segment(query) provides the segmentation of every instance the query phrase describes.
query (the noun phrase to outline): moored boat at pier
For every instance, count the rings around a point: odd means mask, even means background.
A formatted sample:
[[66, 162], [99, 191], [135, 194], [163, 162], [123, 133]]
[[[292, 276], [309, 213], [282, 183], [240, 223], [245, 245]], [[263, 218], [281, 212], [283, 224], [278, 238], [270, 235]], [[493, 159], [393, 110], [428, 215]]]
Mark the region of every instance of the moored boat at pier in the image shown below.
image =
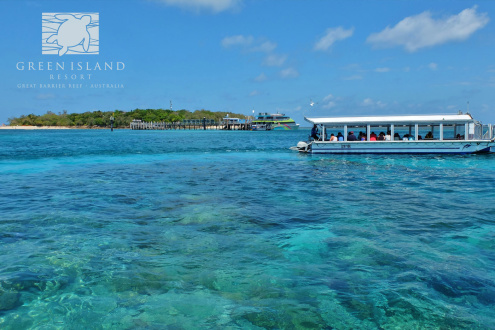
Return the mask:
[[291, 130], [298, 129], [299, 125], [290, 117], [283, 114], [278, 113], [274, 114], [264, 113], [259, 113], [253, 121], [252, 124], [253, 126], [253, 130]]
[[[313, 124], [319, 133], [308, 141], [301, 141], [291, 149], [314, 154], [338, 154], [361, 153], [394, 154], [464, 154], [489, 152], [495, 148], [494, 127], [490, 125], [483, 125], [472, 117], [469, 113], [463, 114], [459, 112], [458, 114], [440, 115], [421, 115], [346, 117], [304, 118], [308, 122]], [[341, 141], [330, 141], [331, 135], [337, 136], [340, 132]], [[359, 140], [357, 137], [359, 131]]]
[[252, 130], [255, 131], [267, 131], [271, 130], [271, 124], [253, 123], [251, 127]]

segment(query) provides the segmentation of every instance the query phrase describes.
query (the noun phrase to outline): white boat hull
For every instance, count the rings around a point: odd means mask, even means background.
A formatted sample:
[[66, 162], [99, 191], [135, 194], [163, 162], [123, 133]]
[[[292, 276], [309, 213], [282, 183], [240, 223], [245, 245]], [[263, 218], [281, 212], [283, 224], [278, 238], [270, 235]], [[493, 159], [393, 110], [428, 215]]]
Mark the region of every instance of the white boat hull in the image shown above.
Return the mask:
[[423, 140], [419, 141], [346, 141], [333, 142], [325, 141], [314, 141], [309, 144], [309, 148], [300, 151], [316, 154], [459, 154], [482, 153], [488, 152], [495, 147], [495, 143], [488, 140], [472, 140], [450, 141], [432, 141]]

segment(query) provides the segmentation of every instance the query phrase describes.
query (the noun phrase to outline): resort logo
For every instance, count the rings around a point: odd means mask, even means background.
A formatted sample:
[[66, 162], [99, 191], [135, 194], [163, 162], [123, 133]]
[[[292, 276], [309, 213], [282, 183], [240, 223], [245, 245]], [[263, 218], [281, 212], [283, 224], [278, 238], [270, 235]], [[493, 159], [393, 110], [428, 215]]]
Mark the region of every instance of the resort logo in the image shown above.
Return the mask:
[[42, 13], [42, 54], [51, 55], [85, 55], [90, 54], [95, 55], [99, 54], [99, 13]]
[[27, 58], [20, 59], [15, 65], [18, 74], [17, 89], [119, 89], [124, 88], [124, 84], [118, 80], [117, 72], [125, 71], [125, 62], [111, 59], [103, 62], [98, 61], [99, 56], [93, 57], [95, 61], [90, 61], [82, 57], [63, 60], [58, 58], [67, 55], [99, 55], [99, 13], [95, 12], [51, 13], [42, 13], [42, 55], [56, 55], [51, 57], [45, 57], [46, 60], [37, 61]]

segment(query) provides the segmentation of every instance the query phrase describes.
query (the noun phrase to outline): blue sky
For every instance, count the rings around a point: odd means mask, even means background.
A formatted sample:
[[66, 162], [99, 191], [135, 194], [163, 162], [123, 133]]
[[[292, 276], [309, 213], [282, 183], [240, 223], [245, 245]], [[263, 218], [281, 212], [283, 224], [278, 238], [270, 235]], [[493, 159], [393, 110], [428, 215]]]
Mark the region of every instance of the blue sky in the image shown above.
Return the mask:
[[[0, 63], [0, 123], [7, 123], [7, 118], [29, 113], [103, 111], [142, 108], [168, 108], [171, 99], [174, 109], [229, 111], [251, 115], [253, 111], [286, 113], [303, 125], [303, 116], [330, 116], [439, 113], [452, 113], [469, 108], [471, 113], [484, 123], [495, 123], [495, 24], [495, 2], [486, 0], [476, 1], [420, 1], [352, 0], [348, 1], [278, 0], [136, 0], [110, 1], [14, 1], [0, 0], [0, 9], [4, 16], [2, 22], [2, 59]], [[42, 55], [41, 44], [42, 13], [80, 13], [99, 12], [99, 55]], [[16, 68], [17, 62], [44, 62], [82, 62], [86, 63], [123, 62], [126, 70], [66, 72], [22, 70]], [[49, 75], [59, 73], [93, 74], [89, 80], [50, 81]], [[19, 88], [19, 84], [36, 84], [66, 83], [66, 88], [52, 89], [42, 88]], [[124, 88], [110, 89], [90, 88], [88, 84], [122, 84]], [[67, 88], [69, 84], [85, 84], [81, 89]]]

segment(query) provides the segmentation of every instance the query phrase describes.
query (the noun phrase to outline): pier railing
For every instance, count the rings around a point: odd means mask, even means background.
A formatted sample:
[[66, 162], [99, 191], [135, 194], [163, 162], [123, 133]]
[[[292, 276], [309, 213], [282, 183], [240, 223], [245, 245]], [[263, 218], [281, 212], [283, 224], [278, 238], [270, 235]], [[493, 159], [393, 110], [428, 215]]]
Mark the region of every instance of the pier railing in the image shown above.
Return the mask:
[[222, 122], [211, 120], [186, 120], [178, 122], [146, 122], [139, 120], [133, 120], [130, 124], [130, 129], [133, 130], [251, 130], [251, 123], [234, 124]]

